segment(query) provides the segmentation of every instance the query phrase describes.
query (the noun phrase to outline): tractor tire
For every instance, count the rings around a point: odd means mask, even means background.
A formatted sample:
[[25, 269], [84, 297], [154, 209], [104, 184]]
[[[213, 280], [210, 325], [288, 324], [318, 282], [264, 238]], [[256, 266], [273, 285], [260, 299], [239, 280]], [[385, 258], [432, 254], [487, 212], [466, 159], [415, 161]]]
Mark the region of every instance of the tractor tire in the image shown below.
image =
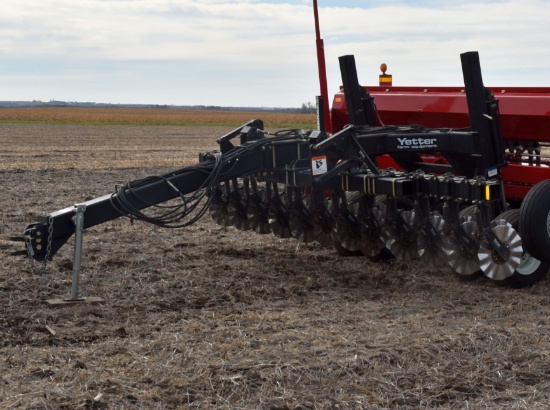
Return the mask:
[[[544, 278], [550, 268], [550, 262], [544, 259], [540, 260], [526, 252], [524, 246], [524, 253], [522, 257], [520, 265], [511, 276], [505, 279], [505, 282], [511, 286], [517, 288], [527, 287], [532, 285]], [[511, 209], [500, 214], [496, 219], [505, 219], [517, 232], [520, 219], [520, 210], [516, 209]]]
[[528, 193], [521, 204], [519, 216], [519, 232], [522, 239], [523, 245], [529, 253], [539, 260], [547, 259], [550, 252], [550, 180], [545, 180], [536, 184]]

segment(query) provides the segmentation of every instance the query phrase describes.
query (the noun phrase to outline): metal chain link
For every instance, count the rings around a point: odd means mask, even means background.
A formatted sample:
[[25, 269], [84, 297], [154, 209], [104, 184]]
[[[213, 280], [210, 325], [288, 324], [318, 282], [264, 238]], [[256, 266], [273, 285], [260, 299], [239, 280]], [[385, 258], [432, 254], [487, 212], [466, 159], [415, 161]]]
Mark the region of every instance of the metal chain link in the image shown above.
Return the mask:
[[31, 272], [40, 276], [40, 280], [43, 282], [45, 279], [45, 274], [47, 266], [51, 253], [52, 244], [53, 236], [53, 218], [50, 216], [48, 216], [48, 234], [46, 246], [46, 254], [41, 266], [37, 271], [35, 271], [34, 258], [29, 255], [31, 262]]

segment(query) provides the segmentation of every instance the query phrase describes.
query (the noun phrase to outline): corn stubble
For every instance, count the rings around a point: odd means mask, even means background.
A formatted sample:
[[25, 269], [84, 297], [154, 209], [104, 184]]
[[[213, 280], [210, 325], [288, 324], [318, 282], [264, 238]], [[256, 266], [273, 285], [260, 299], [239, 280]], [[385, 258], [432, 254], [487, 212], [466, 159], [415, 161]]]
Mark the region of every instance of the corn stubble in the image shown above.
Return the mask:
[[100, 107], [18, 107], [16, 108], [0, 108], [0, 122], [47, 123], [123, 125], [233, 125], [237, 126], [256, 118], [263, 119], [266, 126], [277, 127], [293, 125], [308, 125], [310, 129], [316, 126], [316, 119], [314, 114], [298, 114], [261, 111], [257, 112], [220, 110], [197, 110], [173, 108], [134, 108]]
[[1, 124], [0, 133], [2, 188], [0, 207], [2, 262], [0, 270], [0, 354], [1, 359], [0, 408], [72, 409], [77, 408], [112, 409], [291, 409], [488, 408], [545, 409], [550, 401], [550, 314], [550, 285], [547, 279], [526, 290], [510, 289], [485, 280], [462, 283], [446, 269], [427, 268], [418, 262], [389, 262], [376, 264], [363, 257], [342, 257], [321, 246], [221, 227], [206, 217], [187, 229], [168, 230], [121, 218], [88, 230], [85, 234], [80, 294], [105, 298], [105, 305], [79, 305], [63, 309], [48, 307], [43, 300], [68, 296], [71, 283], [71, 243], [67, 244], [48, 266], [46, 284], [29, 272], [28, 260], [7, 255], [12, 245], [5, 237], [19, 233], [39, 212], [57, 210], [111, 191], [115, 183], [163, 173], [197, 161], [198, 152], [215, 148], [215, 139], [231, 127], [164, 127]]

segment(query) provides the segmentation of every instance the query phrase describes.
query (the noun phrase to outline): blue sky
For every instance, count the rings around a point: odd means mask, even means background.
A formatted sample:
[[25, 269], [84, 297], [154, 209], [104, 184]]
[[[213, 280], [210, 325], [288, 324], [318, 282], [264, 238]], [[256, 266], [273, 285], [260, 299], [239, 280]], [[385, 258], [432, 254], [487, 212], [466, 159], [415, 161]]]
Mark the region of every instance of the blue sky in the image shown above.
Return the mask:
[[[2, 0], [0, 7], [0, 100], [55, 100], [119, 103], [194, 104], [233, 106], [298, 107], [304, 102], [313, 101], [318, 89], [312, 0]], [[462, 81], [459, 53], [479, 50], [485, 84], [499, 86], [550, 86], [550, 45], [550, 0], [441, 1], [338, 0], [318, 0], [322, 36], [325, 43], [329, 93], [336, 91], [340, 83], [338, 55], [355, 54], [361, 84], [377, 84], [380, 63], [385, 62], [394, 78], [394, 85], [460, 85]]]

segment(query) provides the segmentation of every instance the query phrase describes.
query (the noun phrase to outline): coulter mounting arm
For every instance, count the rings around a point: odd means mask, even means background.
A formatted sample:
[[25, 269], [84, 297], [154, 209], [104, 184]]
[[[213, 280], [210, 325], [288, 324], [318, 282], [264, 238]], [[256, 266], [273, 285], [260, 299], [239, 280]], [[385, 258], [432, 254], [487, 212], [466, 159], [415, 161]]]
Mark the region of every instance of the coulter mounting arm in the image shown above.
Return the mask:
[[[201, 217], [207, 210], [219, 182], [241, 177], [264, 170], [272, 170], [288, 162], [290, 153], [290, 159], [294, 159], [296, 145], [309, 145], [307, 134], [295, 135], [284, 138], [265, 138], [263, 129], [263, 122], [254, 120], [218, 139], [221, 148], [224, 153], [214, 152], [201, 154], [199, 164], [162, 175], [145, 178], [116, 187], [115, 192], [78, 204], [79, 209], [85, 209], [85, 216], [82, 228], [86, 229], [123, 216], [144, 220], [161, 226], [177, 228], [189, 225]], [[75, 232], [75, 207], [68, 207], [39, 217], [37, 222], [28, 225], [23, 234], [23, 238], [16, 238], [26, 242], [26, 252], [31, 258], [41, 261], [51, 258]], [[139, 211], [179, 197], [182, 202], [179, 213], [163, 214], [165, 218], [149, 217]], [[230, 140], [240, 135], [241, 145], [233, 146]], [[290, 148], [285, 150], [285, 142]]]

